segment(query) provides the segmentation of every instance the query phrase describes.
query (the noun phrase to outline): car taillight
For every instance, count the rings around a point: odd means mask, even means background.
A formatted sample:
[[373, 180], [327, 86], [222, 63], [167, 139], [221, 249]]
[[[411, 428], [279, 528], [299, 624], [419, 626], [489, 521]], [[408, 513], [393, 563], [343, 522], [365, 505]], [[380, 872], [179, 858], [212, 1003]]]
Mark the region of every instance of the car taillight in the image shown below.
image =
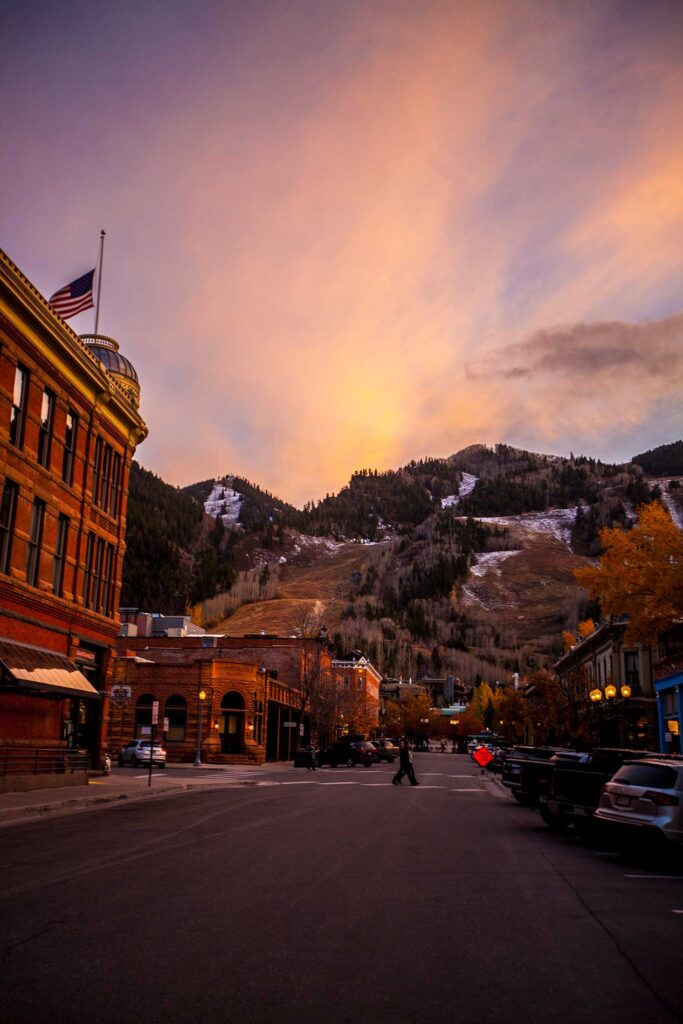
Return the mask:
[[669, 794], [650, 791], [646, 791], [641, 798], [649, 800], [658, 806], [677, 806], [679, 802], [678, 797]]

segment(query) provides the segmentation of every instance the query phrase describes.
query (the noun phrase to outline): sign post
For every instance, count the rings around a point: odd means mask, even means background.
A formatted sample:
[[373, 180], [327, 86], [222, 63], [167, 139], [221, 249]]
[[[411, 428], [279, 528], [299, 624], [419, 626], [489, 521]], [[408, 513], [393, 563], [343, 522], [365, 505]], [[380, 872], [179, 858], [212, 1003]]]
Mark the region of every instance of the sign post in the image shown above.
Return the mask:
[[152, 706], [152, 722], [151, 731], [149, 768], [148, 783], [148, 787], [151, 786], [152, 779], [153, 757], [155, 741], [155, 733], [158, 722], [159, 708], [159, 701], [153, 701]]

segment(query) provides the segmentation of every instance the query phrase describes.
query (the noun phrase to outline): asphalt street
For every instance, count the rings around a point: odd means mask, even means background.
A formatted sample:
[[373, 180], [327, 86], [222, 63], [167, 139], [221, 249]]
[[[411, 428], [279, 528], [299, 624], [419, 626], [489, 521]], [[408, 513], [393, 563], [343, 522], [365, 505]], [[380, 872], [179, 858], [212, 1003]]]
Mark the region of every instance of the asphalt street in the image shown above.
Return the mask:
[[654, 857], [634, 861], [546, 830], [535, 812], [518, 806], [464, 755], [416, 754], [419, 788], [390, 786], [394, 767], [265, 771], [244, 785], [202, 789], [15, 825], [0, 832], [0, 1021], [4, 1024], [112, 1024], [127, 1020], [150, 1024], [314, 1022], [320, 1024], [475, 1021], [479, 1024], [618, 1024], [683, 1021], [683, 869]]

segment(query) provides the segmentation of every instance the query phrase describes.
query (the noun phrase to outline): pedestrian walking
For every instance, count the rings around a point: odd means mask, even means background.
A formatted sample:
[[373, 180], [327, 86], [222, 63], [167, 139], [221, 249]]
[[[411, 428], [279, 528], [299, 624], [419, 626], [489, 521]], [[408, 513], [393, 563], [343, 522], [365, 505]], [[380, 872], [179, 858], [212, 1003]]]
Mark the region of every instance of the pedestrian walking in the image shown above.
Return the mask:
[[397, 785], [401, 785], [403, 776], [407, 776], [410, 782], [411, 786], [419, 785], [414, 772], [412, 757], [412, 753], [407, 738], [400, 743], [399, 758], [400, 767], [393, 779], [392, 784]]
[[316, 771], [316, 752], [315, 748], [312, 744], [307, 747], [306, 766], [308, 770]]

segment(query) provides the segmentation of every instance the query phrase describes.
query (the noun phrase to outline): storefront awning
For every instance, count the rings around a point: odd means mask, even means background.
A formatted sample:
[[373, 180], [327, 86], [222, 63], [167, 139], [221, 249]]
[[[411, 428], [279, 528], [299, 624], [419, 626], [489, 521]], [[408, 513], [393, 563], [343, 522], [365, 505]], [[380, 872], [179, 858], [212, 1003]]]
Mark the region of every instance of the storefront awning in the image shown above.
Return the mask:
[[100, 695], [71, 660], [64, 656], [45, 649], [0, 639], [0, 667], [2, 671], [3, 682], [40, 692], [71, 697], [96, 698]]

